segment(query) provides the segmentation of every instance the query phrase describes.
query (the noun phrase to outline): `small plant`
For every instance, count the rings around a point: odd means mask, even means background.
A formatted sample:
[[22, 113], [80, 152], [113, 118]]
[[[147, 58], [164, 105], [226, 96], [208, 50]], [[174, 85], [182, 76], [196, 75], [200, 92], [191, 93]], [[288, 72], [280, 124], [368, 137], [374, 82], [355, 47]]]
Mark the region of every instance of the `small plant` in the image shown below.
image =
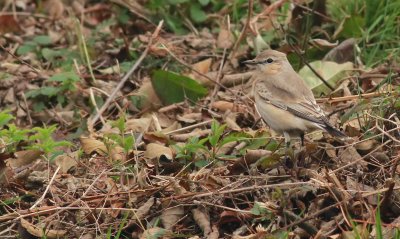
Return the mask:
[[[37, 99], [39, 101], [34, 105], [34, 109], [37, 111], [43, 110], [44, 108], [48, 107], [51, 102], [55, 102], [63, 105], [65, 104], [67, 99], [65, 95], [69, 92], [72, 92], [76, 90], [76, 84], [80, 79], [76, 73], [72, 72], [64, 72], [62, 73], [56, 74], [49, 78], [47, 82], [55, 83], [57, 86], [44, 86], [38, 89], [32, 90], [26, 93], [26, 97], [31, 98]], [[47, 101], [47, 104], [43, 103]]]
[[0, 149], [8, 153], [15, 152], [21, 148], [21, 144], [23, 144], [25, 149], [29, 149], [42, 151], [49, 160], [52, 160], [56, 156], [64, 151], [58, 149], [59, 147], [64, 146], [71, 146], [71, 143], [67, 141], [55, 141], [52, 136], [58, 126], [54, 125], [47, 127], [35, 127], [32, 129], [22, 129], [18, 127], [14, 124], [9, 122], [15, 117], [10, 115], [8, 110], [0, 112], [0, 125], [3, 129], [0, 130], [0, 138], [1, 142]]
[[382, 1], [366, 0], [358, 0], [352, 1], [341, 0], [333, 2], [328, 2], [328, 8], [332, 17], [335, 21], [339, 22], [340, 26], [339, 38], [346, 39], [351, 37], [359, 39], [361, 52], [361, 56], [368, 67], [379, 64], [386, 58], [390, 56], [399, 62], [398, 52], [400, 51], [398, 44], [400, 33], [400, 28], [398, 22], [398, 13], [400, 9], [400, 2], [387, 0]]
[[195, 161], [195, 166], [200, 167], [204, 166], [206, 163], [206, 158], [205, 156], [208, 151], [208, 148], [204, 145], [206, 140], [202, 140], [200, 141], [198, 137], [194, 137], [189, 139], [187, 143], [182, 146], [176, 145], [174, 145], [175, 148], [177, 152], [176, 157], [178, 159], [184, 160], [185, 165], [188, 162]]
[[43, 128], [39, 127], [35, 127], [32, 129], [33, 135], [32, 135], [27, 139], [31, 141], [31, 145], [26, 148], [36, 150], [43, 151], [47, 159], [52, 160], [57, 156], [64, 152], [64, 151], [59, 149], [59, 147], [68, 146], [72, 146], [71, 142], [65, 141], [55, 141], [52, 136], [55, 131], [58, 127], [55, 125], [48, 126], [50, 127], [44, 126]]
[[0, 126], [2, 129], [0, 131], [1, 146], [0, 147], [1, 150], [5, 150], [5, 152], [15, 152], [20, 142], [25, 141], [28, 139], [28, 135], [31, 131], [30, 130], [20, 129], [15, 125], [11, 123], [9, 123], [14, 117], [10, 114], [8, 110], [0, 112]]
[[17, 150], [17, 146], [22, 142], [28, 140], [28, 136], [31, 131], [31, 130], [17, 128], [14, 124], [8, 124], [7, 127], [9, 129], [4, 129], [0, 130], [0, 137], [2, 140], [2, 144], [4, 144], [4, 148], [6, 149], [6, 152], [14, 152]]
[[123, 229], [127, 222], [127, 220], [130, 214], [129, 212], [125, 212], [123, 217], [121, 221], [117, 231], [116, 230], [115, 236], [112, 236], [112, 229], [111, 225], [108, 229], [106, 236], [107, 239], [111, 239], [111, 238], [115, 239], [119, 239], [122, 235]]
[[17, 49], [17, 55], [25, 55], [29, 53], [34, 53], [38, 59], [42, 59], [50, 63], [55, 67], [62, 67], [66, 69], [70, 69], [73, 63], [73, 60], [77, 58], [78, 56], [77, 52], [66, 48], [56, 49], [49, 48], [53, 43], [50, 36], [44, 35], [37, 35], [32, 40], [26, 41]]
[[45, 35], [37, 35], [39, 36], [35, 36], [32, 40], [28, 41], [25, 41], [24, 44], [19, 47], [17, 51], [17, 54], [22, 55], [24, 55], [28, 53], [36, 53], [36, 55], [41, 56], [42, 56], [42, 51], [43, 47], [48, 46], [52, 44], [52, 41], [50, 37]]
[[111, 126], [112, 126], [118, 129], [119, 133], [111, 133], [106, 135], [107, 141], [109, 142], [108, 144], [110, 148], [115, 146], [116, 145], [117, 145], [123, 148], [124, 152], [126, 155], [132, 150], [133, 150], [135, 142], [135, 138], [133, 134], [127, 134], [125, 133], [126, 129], [126, 118], [125, 114], [122, 114], [117, 120], [113, 121], [111, 121]]
[[231, 16], [235, 22], [239, 22], [241, 18], [245, 16], [247, 12], [247, 8], [242, 6], [247, 6], [247, 1], [245, 0], [224, 1], [212, 0], [149, 0], [147, 6], [153, 14], [154, 18], [164, 19], [168, 28], [177, 34], [186, 34], [190, 28], [190, 24], [199, 25], [206, 23], [209, 18], [206, 12], [217, 12], [224, 8], [233, 14]]
[[176, 157], [179, 159], [190, 160], [194, 160], [197, 167], [202, 167], [208, 164], [210, 161], [217, 160], [222, 157], [226, 157], [226, 155], [218, 154], [219, 149], [228, 143], [248, 139], [248, 135], [244, 133], [231, 133], [224, 136], [226, 125], [222, 125], [214, 120], [211, 125], [211, 133], [208, 137], [201, 139], [196, 137], [192, 138], [183, 146], [174, 145], [178, 152]]

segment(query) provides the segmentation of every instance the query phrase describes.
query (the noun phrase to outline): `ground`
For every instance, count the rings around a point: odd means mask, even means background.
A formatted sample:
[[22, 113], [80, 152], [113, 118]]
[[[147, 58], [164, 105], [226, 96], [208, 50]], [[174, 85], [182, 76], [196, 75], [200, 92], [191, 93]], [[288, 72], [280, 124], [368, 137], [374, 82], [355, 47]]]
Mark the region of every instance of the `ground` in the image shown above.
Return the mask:
[[[168, 0], [106, 1], [17, 0], [0, 3], [0, 97], [1, 101], [0, 124], [0, 237], [8, 238], [400, 238], [399, 150], [398, 88], [400, 77], [399, 53], [400, 29], [398, 22], [399, 2], [358, 0], [350, 3], [340, 0], [334, 4], [321, 1]], [[286, 53], [290, 62], [312, 90], [318, 103], [327, 114], [330, 122], [349, 137], [344, 139], [335, 138], [321, 131], [306, 133], [304, 148], [296, 138], [286, 156], [283, 137], [269, 129], [255, 109], [251, 89], [254, 69], [241, 64], [267, 47]]]

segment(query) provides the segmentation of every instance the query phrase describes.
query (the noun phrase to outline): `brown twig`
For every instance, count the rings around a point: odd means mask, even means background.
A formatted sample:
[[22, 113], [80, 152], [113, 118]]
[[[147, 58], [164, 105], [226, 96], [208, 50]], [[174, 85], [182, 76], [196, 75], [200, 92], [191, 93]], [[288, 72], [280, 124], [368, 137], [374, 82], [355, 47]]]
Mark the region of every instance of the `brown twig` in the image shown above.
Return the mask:
[[334, 103], [352, 100], [361, 99], [366, 99], [381, 96], [386, 94], [390, 95], [393, 94], [397, 94], [397, 92], [396, 91], [393, 91], [389, 92], [376, 92], [363, 94], [357, 95], [353, 95], [340, 97], [326, 98], [319, 98], [315, 100], [319, 103], [329, 102], [330, 103]]
[[53, 176], [49, 182], [49, 183], [41, 197], [30, 207], [30, 210], [34, 209], [45, 197], [52, 184], [53, 180], [54, 182], [55, 177], [60, 169], [62, 167], [58, 166], [56, 170], [53, 175]]
[[330, 172], [329, 173], [329, 174], [333, 174], [346, 168], [353, 165], [358, 163], [375, 152], [382, 147], [386, 145], [391, 142], [393, 141], [391, 140], [389, 140], [380, 145], [370, 152], [362, 157], [351, 162]]
[[93, 130], [93, 126], [108, 107], [114, 99], [117, 93], [123, 86], [128, 79], [139, 66], [144, 59], [147, 55], [149, 50], [152, 45], [154, 40], [158, 37], [160, 31], [163, 25], [163, 21], [164, 20], [160, 21], [157, 27], [150, 38], [148, 43], [145, 49], [139, 58], [132, 67], [121, 80], [119, 83], [102, 106], [93, 118], [88, 120], [88, 128]]
[[216, 191], [203, 193], [189, 193], [181, 195], [169, 197], [164, 199], [165, 200], [171, 200], [171, 198], [176, 199], [193, 198], [191, 199], [198, 198], [207, 197], [211, 196], [227, 194], [231, 193], [235, 193], [249, 191], [253, 191], [262, 189], [275, 188], [281, 188], [301, 186], [308, 185], [314, 185], [313, 183], [309, 182], [295, 182], [293, 183], [286, 183], [274, 184], [258, 186], [253, 186], [234, 189], [220, 191]]
[[284, 231], [288, 229], [298, 225], [314, 218], [320, 215], [321, 214], [326, 212], [338, 206], [339, 206], [344, 203], [342, 200], [342, 202], [338, 202], [322, 209], [310, 215], [292, 223], [288, 225], [278, 229], [270, 233], [272, 234], [278, 231]]
[[40, 70], [39, 70], [35, 68], [25, 61], [19, 57], [17, 56], [7, 49], [1, 44], [0, 43], [0, 48], [5, 51], [5, 52], [11, 56], [16, 59], [23, 64], [27, 66], [35, 72], [40, 75], [41, 75]]

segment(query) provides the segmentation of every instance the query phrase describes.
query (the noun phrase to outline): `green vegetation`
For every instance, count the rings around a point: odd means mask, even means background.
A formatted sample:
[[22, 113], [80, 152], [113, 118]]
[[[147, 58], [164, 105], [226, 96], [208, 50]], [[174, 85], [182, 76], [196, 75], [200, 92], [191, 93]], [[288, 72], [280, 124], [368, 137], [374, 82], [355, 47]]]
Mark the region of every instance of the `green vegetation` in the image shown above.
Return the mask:
[[27, 149], [37, 150], [43, 152], [45, 157], [50, 160], [54, 159], [58, 155], [65, 152], [59, 148], [61, 147], [69, 147], [73, 145], [69, 142], [64, 140], [58, 141], [53, 140], [53, 135], [58, 127], [55, 125], [39, 127], [35, 127], [31, 129], [21, 129], [14, 124], [10, 122], [14, 117], [9, 114], [9, 111], [2, 111], [0, 114], [0, 127], [4, 129], [0, 129], [0, 137], [2, 140], [2, 149], [9, 153], [13, 153], [22, 148]]
[[[15, 232], [41, 238], [94, 238], [105, 234], [106, 238], [211, 237], [228, 237], [233, 235], [256, 238], [319, 237], [316, 232], [330, 231], [332, 237], [367, 238], [373, 231], [375, 238], [385, 238], [388, 232], [396, 239], [400, 239], [400, 230], [392, 227], [399, 216], [399, 206], [388, 214], [370, 194], [386, 191], [389, 177], [398, 184], [398, 164], [400, 32], [399, 18], [400, 4], [399, 0], [275, 1], [255, 1], [251, 10], [248, 0], [155, 0], [133, 1], [76, 1], [72, 8], [63, 0], [45, 1], [25, 0], [0, 2], [0, 104], [0, 225], [2, 236], [14, 238]], [[269, 130], [259, 119], [251, 92], [251, 69], [240, 63], [266, 48], [277, 49], [288, 54], [288, 59], [314, 93], [323, 110], [330, 113], [329, 121], [336, 126], [340, 124], [350, 141], [328, 137], [321, 132], [307, 133], [304, 147], [295, 139], [285, 159], [283, 139]], [[120, 81], [135, 63], [140, 63], [123, 85]], [[23, 162], [23, 153], [34, 154], [35, 164]], [[163, 25], [159, 32], [155, 31], [157, 23], [163, 19]], [[344, 50], [336, 45], [351, 42]], [[60, 234], [65, 227], [77, 229]], [[202, 211], [196, 217], [193, 208]], [[317, 228], [307, 231], [307, 225]], [[322, 77], [333, 87], [326, 86]], [[342, 221], [344, 211], [349, 214]], [[399, 199], [394, 192], [391, 197]]]

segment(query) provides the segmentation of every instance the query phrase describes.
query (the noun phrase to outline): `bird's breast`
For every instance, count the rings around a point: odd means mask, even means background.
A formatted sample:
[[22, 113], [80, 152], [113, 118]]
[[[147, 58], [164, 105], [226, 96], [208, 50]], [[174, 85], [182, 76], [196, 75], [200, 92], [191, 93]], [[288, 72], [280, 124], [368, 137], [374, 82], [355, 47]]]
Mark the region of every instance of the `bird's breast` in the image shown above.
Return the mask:
[[260, 98], [256, 97], [255, 102], [256, 100], [256, 108], [260, 115], [270, 128], [279, 133], [293, 131], [300, 131], [304, 132], [318, 128], [315, 123], [305, 120], [294, 115], [287, 111], [277, 107]]

